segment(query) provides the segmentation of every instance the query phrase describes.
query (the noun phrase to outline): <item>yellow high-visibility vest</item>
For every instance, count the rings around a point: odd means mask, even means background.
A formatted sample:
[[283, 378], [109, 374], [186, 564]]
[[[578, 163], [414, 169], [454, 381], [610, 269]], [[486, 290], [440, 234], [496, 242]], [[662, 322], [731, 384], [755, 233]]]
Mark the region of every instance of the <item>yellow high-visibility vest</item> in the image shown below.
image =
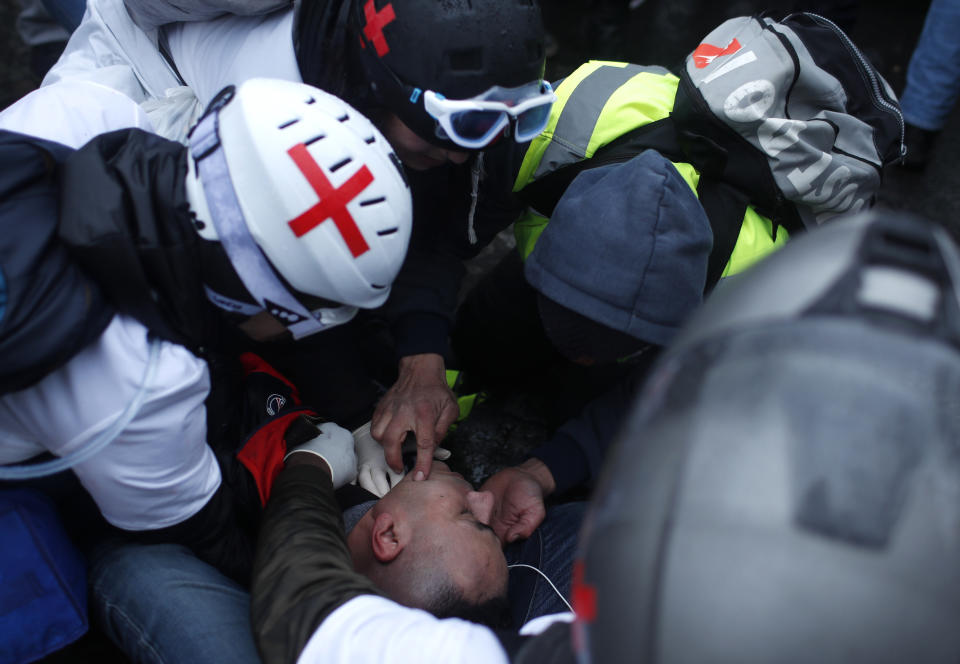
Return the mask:
[[[555, 91], [557, 97], [546, 128], [529, 144], [512, 191], [518, 192], [539, 179], [564, 167], [593, 157], [597, 150], [635, 129], [668, 117], [673, 109], [679, 79], [664, 68], [603, 61], [592, 61], [583, 65], [562, 81]], [[775, 230], [772, 222], [748, 205], [736, 243], [721, 276], [727, 276], [742, 271], [786, 242], [789, 234], [782, 228]], [[514, 224], [517, 247], [525, 260], [550, 219], [529, 207]], [[696, 195], [700, 174], [690, 163], [671, 162]]]

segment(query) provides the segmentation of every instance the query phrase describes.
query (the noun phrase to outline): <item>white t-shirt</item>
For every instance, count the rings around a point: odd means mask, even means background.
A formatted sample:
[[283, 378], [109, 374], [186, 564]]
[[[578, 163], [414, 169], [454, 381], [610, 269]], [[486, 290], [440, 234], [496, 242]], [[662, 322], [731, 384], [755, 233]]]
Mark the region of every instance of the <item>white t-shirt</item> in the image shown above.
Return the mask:
[[[314, 633], [297, 659], [297, 664], [410, 664], [431, 662], [449, 662], [459, 664], [508, 664], [508, 656], [491, 630], [483, 626], [455, 618], [439, 619], [424, 611], [403, 606], [385, 598], [372, 595], [364, 595], [351, 600], [330, 614]], [[573, 614], [563, 613], [540, 617], [525, 626], [520, 633], [526, 635], [538, 634], [556, 621], [572, 621]]]
[[[206, 441], [206, 415], [204, 403], [210, 387], [207, 365], [181, 346], [163, 341], [156, 372], [138, 416], [103, 451], [73, 469], [110, 524], [129, 530], [157, 529], [180, 523], [201, 510], [220, 485], [220, 475], [216, 460]], [[61, 456], [82, 448], [117, 420], [140, 388], [148, 358], [147, 328], [130, 317], [115, 316], [99, 339], [33, 386], [0, 398], [0, 464], [23, 461], [46, 451]], [[78, 147], [97, 134], [129, 127], [151, 128], [141, 108], [126, 96], [92, 81], [70, 80], [48, 85], [31, 93], [0, 114], [2, 128]]]
[[[207, 365], [182, 346], [162, 341], [156, 373], [148, 388], [147, 397], [134, 420], [102, 451], [73, 469], [110, 524], [129, 530], [157, 529], [180, 523], [199, 511], [219, 487], [220, 475], [215, 457], [206, 442], [206, 415], [204, 403], [210, 388]], [[147, 363], [149, 344], [146, 327], [130, 317], [116, 315], [98, 340], [39, 382], [27, 389], [0, 397], [0, 464], [26, 460], [46, 450], [60, 457], [80, 449], [117, 420], [140, 387]]]
[[427, 612], [402, 606], [390, 600], [372, 595], [364, 595], [351, 600], [329, 615], [314, 633], [297, 660], [297, 664], [411, 664], [415, 662], [454, 662], [458, 664], [508, 664], [507, 655], [492, 632], [483, 626], [454, 618], [439, 620]]
[[262, 16], [226, 16], [213, 20], [175, 24], [165, 28], [169, 51], [183, 80], [195, 93], [204, 108], [220, 90], [229, 85], [237, 85], [251, 78], [273, 78], [297, 82], [302, 82], [294, 51], [292, 33], [293, 9], [286, 9]]

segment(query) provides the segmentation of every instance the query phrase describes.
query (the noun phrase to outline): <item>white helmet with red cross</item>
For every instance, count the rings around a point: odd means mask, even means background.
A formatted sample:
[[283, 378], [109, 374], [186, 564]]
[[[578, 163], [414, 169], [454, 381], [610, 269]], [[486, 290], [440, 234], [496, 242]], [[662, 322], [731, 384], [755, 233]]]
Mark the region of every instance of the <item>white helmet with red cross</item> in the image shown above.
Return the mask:
[[269, 79], [252, 79], [219, 94], [191, 134], [187, 191], [201, 237], [219, 242], [247, 293], [241, 298], [207, 289], [210, 299], [222, 308], [248, 314], [260, 309], [269, 311], [299, 337], [348, 321], [358, 308], [374, 308], [384, 303], [403, 261], [411, 233], [412, 209], [410, 194], [402, 169], [388, 142], [368, 119], [340, 99], [305, 84]]

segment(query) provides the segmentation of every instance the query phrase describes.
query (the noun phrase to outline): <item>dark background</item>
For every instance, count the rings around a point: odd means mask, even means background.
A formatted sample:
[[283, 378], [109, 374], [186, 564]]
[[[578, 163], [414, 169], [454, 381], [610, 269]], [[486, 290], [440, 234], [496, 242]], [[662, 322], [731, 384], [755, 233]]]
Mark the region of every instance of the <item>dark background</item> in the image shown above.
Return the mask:
[[[601, 17], [600, 4], [589, 0], [545, 0], [543, 7], [545, 22], [552, 38], [547, 77], [555, 81], [589, 59], [614, 59], [673, 67], [725, 18], [793, 7], [793, 0], [763, 3], [751, 1], [719, 2], [712, 0], [646, 0], [633, 10], [606, 4], [607, 19]], [[477, 483], [500, 467], [521, 459], [523, 453], [546, 438], [549, 432], [541, 413], [546, 406], [537, 394], [519, 391], [493, 394], [446, 441], [454, 453], [455, 466]], [[895, 167], [888, 168], [880, 196], [880, 205], [907, 209], [941, 223], [960, 238], [960, 179], [952, 161], [959, 154], [960, 124], [955, 114], [940, 137], [929, 165], [923, 173], [906, 172]], [[902, 91], [910, 55], [921, 29], [929, 1], [873, 0], [860, 3], [850, 35], [898, 93]], [[52, 54], [32, 51], [21, 43], [14, 24], [20, 9], [18, 0], [0, 0], [0, 108], [5, 107], [40, 84], [39, 61]], [[68, 649], [48, 658], [46, 662], [124, 662], [123, 658], [95, 632]], [[474, 277], [507, 249], [509, 243], [501, 239], [470, 267]]]

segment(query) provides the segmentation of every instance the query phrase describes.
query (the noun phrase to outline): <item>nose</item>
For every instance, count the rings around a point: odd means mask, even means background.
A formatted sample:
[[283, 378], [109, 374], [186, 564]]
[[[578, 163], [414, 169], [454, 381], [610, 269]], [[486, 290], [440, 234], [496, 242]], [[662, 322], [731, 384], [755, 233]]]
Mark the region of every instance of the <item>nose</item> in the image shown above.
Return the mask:
[[477, 520], [484, 524], [489, 525], [491, 520], [495, 499], [493, 493], [489, 491], [470, 491], [467, 495], [467, 503], [471, 512]]
[[446, 151], [447, 159], [451, 162], [455, 164], [461, 164], [465, 162], [469, 157], [469, 153], [465, 152], [455, 151]]

